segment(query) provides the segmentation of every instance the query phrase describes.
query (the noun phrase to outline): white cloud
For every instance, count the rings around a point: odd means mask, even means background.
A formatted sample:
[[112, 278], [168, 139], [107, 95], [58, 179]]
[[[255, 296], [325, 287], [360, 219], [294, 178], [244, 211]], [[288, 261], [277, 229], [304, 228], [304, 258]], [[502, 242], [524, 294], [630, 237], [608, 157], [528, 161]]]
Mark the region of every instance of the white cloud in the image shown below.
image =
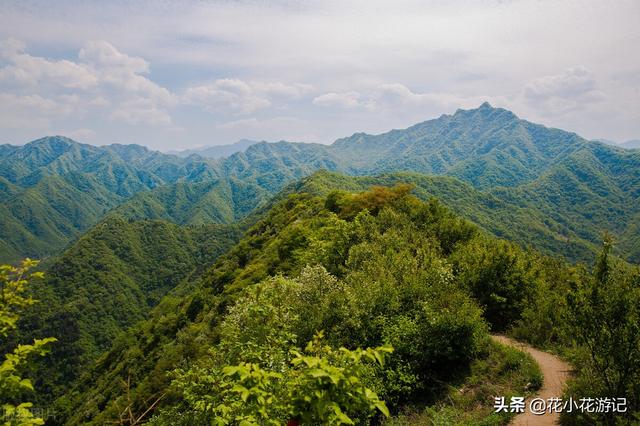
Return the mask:
[[88, 41], [85, 45], [79, 52], [79, 59], [84, 62], [89, 64], [98, 69], [120, 69], [126, 72], [135, 74], [139, 73], [144, 74], [149, 72], [149, 63], [145, 60], [141, 58], [129, 56], [120, 52], [112, 45], [104, 41]]
[[53, 61], [40, 57], [35, 57], [24, 53], [25, 45], [16, 39], [9, 39], [0, 43], [0, 56], [10, 64], [0, 69], [0, 83], [16, 84], [30, 86], [36, 86], [42, 84], [61, 86], [67, 88], [89, 89], [97, 84], [97, 77], [84, 65], [65, 60]]
[[349, 92], [335, 93], [331, 92], [315, 97], [312, 101], [314, 105], [331, 108], [336, 107], [347, 109], [362, 107], [366, 107], [367, 103], [363, 100], [361, 95], [356, 91], [347, 91]]
[[[588, 136], [621, 140], [637, 138], [640, 133], [640, 101], [638, 45], [640, 41], [640, 2], [626, 1], [615, 3], [542, 0], [486, 1], [352, 0], [258, 2], [251, 0], [205, 2], [190, 0], [175, 2], [38, 2], [35, 8], [17, 0], [0, 1], [0, 40], [13, 38], [0, 45], [0, 91], [22, 96], [36, 95], [59, 103], [61, 94], [75, 94], [80, 98], [68, 120], [83, 116], [81, 124], [59, 123], [51, 128], [98, 128], [98, 138], [130, 139], [136, 137], [159, 144], [173, 144], [168, 128], [179, 125], [185, 129], [182, 143], [229, 142], [245, 136], [245, 128], [227, 129], [216, 127], [222, 122], [244, 119], [261, 122], [285, 115], [301, 119], [312, 129], [308, 132], [326, 141], [357, 131], [378, 132], [480, 104], [485, 99], [496, 105], [508, 107], [523, 117]], [[6, 131], [10, 139], [19, 140], [28, 132], [28, 117], [58, 121], [64, 116], [36, 116], [37, 112], [22, 118], [23, 130]], [[137, 123], [135, 127], [110, 125], [111, 121]], [[242, 82], [236, 87], [228, 87], [217, 80]], [[263, 127], [265, 133], [274, 134], [273, 127]], [[290, 130], [281, 122], [283, 136]], [[20, 65], [9, 58], [22, 57]]]
[[280, 82], [251, 81], [249, 82], [234, 78], [225, 79], [218, 79], [210, 83], [187, 88], [183, 96], [183, 101], [189, 104], [200, 106], [210, 113], [217, 114], [226, 114], [231, 113], [244, 115], [273, 106], [275, 101], [284, 102], [288, 100], [298, 100], [313, 91], [313, 86], [299, 83], [287, 84]]
[[[24, 43], [12, 38], [0, 43], [0, 51], [6, 63], [0, 70], [0, 84], [8, 89], [7, 96], [13, 91], [15, 96], [23, 96], [12, 103], [41, 102], [40, 107], [31, 109], [29, 113], [39, 115], [47, 124], [52, 117], [50, 112], [55, 108], [58, 116], [75, 114], [77, 119], [91, 114], [131, 125], [173, 126], [172, 111], [184, 105], [197, 106], [210, 113], [222, 116], [233, 115], [247, 115], [272, 106], [275, 100], [281, 108], [290, 100], [299, 100], [314, 90], [308, 84], [257, 80], [248, 82], [235, 78], [218, 79], [208, 83], [188, 86], [178, 95], [148, 78], [151, 66], [145, 59], [123, 53], [106, 41], [89, 41], [81, 48], [76, 62], [68, 60], [53, 60], [28, 54]], [[6, 126], [17, 128], [29, 125], [29, 121], [17, 116], [27, 112], [19, 108], [3, 119]]]
[[251, 85], [256, 91], [267, 96], [283, 98], [298, 99], [313, 92], [315, 88], [311, 85], [298, 83], [291, 84], [287, 84], [280, 82], [252, 82]]
[[312, 100], [315, 105], [332, 108], [359, 109], [378, 113], [392, 111], [397, 111], [403, 114], [410, 114], [415, 111], [426, 108], [444, 112], [454, 109], [467, 107], [472, 108], [487, 100], [487, 97], [472, 96], [467, 97], [446, 93], [418, 93], [399, 83], [385, 83], [359, 91], [351, 91], [339, 93], [329, 93], [321, 95]]
[[201, 106], [207, 111], [213, 113], [231, 111], [241, 114], [248, 114], [271, 105], [270, 101], [265, 97], [258, 93], [248, 84], [243, 81], [236, 79], [219, 79], [210, 84], [193, 87], [187, 89], [183, 98], [188, 103]]
[[112, 45], [103, 41], [94, 41], [86, 43], [79, 53], [79, 57], [95, 74], [103, 87], [105, 92], [114, 93], [128, 98], [134, 95], [150, 101], [150, 106], [154, 109], [169, 105], [174, 100], [171, 91], [155, 83], [143, 75], [149, 73], [149, 63], [142, 58], [129, 56], [120, 52]]
[[30, 127], [43, 128], [48, 126], [52, 119], [71, 114], [74, 110], [73, 99], [69, 98], [52, 99], [43, 97], [39, 95], [18, 95], [10, 93], [0, 93], [0, 126], [3, 128], [17, 128]]
[[[0, 47], [0, 52], [8, 64], [0, 69], [0, 83], [9, 89], [23, 93], [20, 103], [30, 99], [43, 99], [54, 104], [59, 116], [73, 113], [83, 115], [86, 111], [112, 109], [105, 114], [112, 119], [130, 124], [171, 124], [171, 119], [168, 109], [174, 101], [174, 95], [167, 89], [155, 83], [143, 75], [149, 72], [149, 63], [141, 58], [129, 56], [120, 52], [112, 45], [103, 41], [87, 42], [78, 54], [79, 61], [61, 60], [56, 61], [27, 54], [23, 43], [14, 39], [7, 39]], [[32, 109], [30, 113], [49, 115], [50, 110], [42, 107]], [[14, 126], [25, 125], [25, 120], [17, 119]]]
[[590, 105], [604, 100], [605, 96], [598, 88], [594, 77], [585, 67], [574, 67], [566, 70], [560, 74], [546, 76], [533, 80], [524, 87], [523, 94], [524, 99], [528, 104], [549, 115], [557, 114], [579, 109], [584, 109]]

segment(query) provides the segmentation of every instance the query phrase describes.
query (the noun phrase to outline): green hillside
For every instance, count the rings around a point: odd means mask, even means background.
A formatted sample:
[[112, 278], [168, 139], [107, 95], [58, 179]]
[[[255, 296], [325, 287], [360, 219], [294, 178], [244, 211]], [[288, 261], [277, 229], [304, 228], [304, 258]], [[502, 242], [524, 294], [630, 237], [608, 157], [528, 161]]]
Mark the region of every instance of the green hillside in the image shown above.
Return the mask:
[[120, 204], [135, 193], [179, 180], [194, 181], [209, 180], [216, 176], [213, 165], [201, 160], [185, 160], [151, 151], [143, 147], [134, 145], [114, 145], [102, 147], [80, 144], [64, 137], [47, 137], [22, 146], [4, 150], [0, 158], [0, 197], [2, 201], [0, 208], [0, 259], [5, 262], [14, 262], [24, 257], [42, 258], [58, 253], [68, 244], [102, 219], [108, 211]]
[[[521, 395], [541, 384], [538, 371], [528, 358], [488, 342], [488, 331], [513, 333], [526, 340], [564, 352], [578, 367], [578, 377], [567, 392], [577, 397], [606, 389], [587, 356], [591, 346], [573, 338], [584, 332], [567, 320], [573, 312], [588, 316], [601, 306], [603, 322], [612, 313], [621, 319], [619, 327], [608, 330], [627, 339], [627, 320], [634, 324], [637, 270], [611, 263], [611, 278], [598, 272], [592, 277], [582, 265], [573, 266], [525, 247], [533, 229], [540, 227], [539, 241], [553, 242], [553, 236], [545, 233], [552, 222], [498, 198], [490, 191], [480, 191], [454, 177], [400, 173], [371, 177], [355, 177], [323, 171], [289, 185], [246, 218], [242, 227], [251, 226], [238, 242], [240, 228], [223, 225], [178, 226], [165, 221], [124, 219], [115, 213], [93, 228], [46, 270], [46, 280], [33, 289], [42, 303], [21, 321], [21, 341], [43, 336], [58, 336], [53, 352], [36, 365], [33, 375], [41, 392], [35, 400], [40, 407], [53, 407], [57, 417], [48, 419], [51, 424], [106, 424], [118, 421], [123, 407], [157, 425], [206, 424], [212, 416], [240, 416], [252, 407], [226, 391], [224, 369], [248, 362], [296, 386], [295, 358], [313, 355], [314, 333], [323, 330], [325, 348], [373, 348], [388, 344], [394, 348], [382, 366], [360, 370], [370, 398], [384, 400], [396, 425], [435, 422], [507, 424], [510, 416], [492, 413], [493, 394]], [[613, 293], [597, 307], [589, 307], [584, 288], [605, 283]], [[360, 424], [379, 423], [384, 410], [372, 414], [346, 408], [343, 414], [360, 416]], [[621, 381], [633, 412], [639, 410], [632, 377]], [[551, 250], [571, 248], [584, 257], [594, 248], [583, 242]], [[482, 224], [481, 229], [451, 212], [445, 204]], [[268, 389], [286, 400], [288, 393], [273, 382]], [[628, 368], [617, 354], [607, 369]], [[284, 422], [286, 414], [271, 409], [261, 411]], [[159, 189], [164, 205], [177, 192]], [[502, 232], [519, 244], [493, 237]], [[190, 193], [178, 193], [193, 204]]]
[[198, 183], [181, 182], [174, 184], [161, 186], [148, 191], [140, 192], [116, 208], [114, 212], [126, 218], [139, 219], [160, 219], [179, 224], [192, 225], [200, 225], [214, 223], [232, 223], [243, 218], [269, 197], [271, 192], [255, 184], [234, 178], [224, 179], [219, 179]]
[[[601, 237], [601, 232], [595, 227], [585, 227], [580, 231], [588, 230], [586, 238], [578, 234], [577, 229], [567, 226], [566, 221], [546, 214], [547, 211], [559, 211], [546, 200], [528, 200], [509, 187], [493, 191], [482, 191], [456, 178], [443, 176], [426, 176], [414, 173], [391, 173], [373, 177], [350, 177], [335, 173], [319, 172], [307, 178], [295, 183], [286, 188], [285, 193], [294, 192], [308, 192], [320, 195], [324, 195], [333, 190], [362, 191], [374, 185], [391, 185], [404, 182], [414, 185], [413, 193], [420, 199], [425, 200], [435, 197], [457, 214], [474, 223], [494, 235], [516, 243], [523, 247], [533, 247], [548, 255], [561, 255], [569, 259], [591, 262], [597, 249], [597, 242]], [[639, 250], [636, 245], [632, 250]]]
[[344, 159], [361, 174], [368, 174], [393, 171], [412, 171], [426, 174], [451, 175], [466, 181], [478, 188], [484, 189], [499, 186], [513, 186], [533, 180], [551, 165], [578, 149], [588, 142], [575, 134], [534, 124], [520, 119], [508, 110], [492, 107], [487, 102], [475, 110], [458, 110], [455, 114], [417, 124], [411, 127], [378, 135], [357, 134], [337, 141], [332, 145], [330, 151], [339, 157]]
[[[512, 244], [489, 237], [433, 200], [425, 204], [407, 195], [408, 186], [399, 185], [391, 189], [378, 189], [358, 195], [334, 192], [323, 198], [305, 192], [284, 196], [244, 236], [239, 243], [192, 283], [183, 282], [151, 312], [149, 317], [119, 339], [56, 405], [67, 424], [102, 424], [117, 419], [119, 408], [130, 400], [134, 412], [142, 413], [163, 393], [156, 413], [164, 413], [156, 421], [183, 424], [201, 424], [196, 420], [201, 413], [183, 399], [180, 388], [169, 387], [173, 368], [201, 365], [206, 369], [216, 367], [208, 362], [219, 355], [229, 362], [239, 362], [259, 350], [278, 351], [276, 332], [294, 333], [293, 347], [301, 347], [319, 330], [324, 330], [330, 345], [354, 348], [391, 343], [396, 349], [381, 377], [377, 376], [377, 390], [395, 411], [418, 404], [434, 404], [447, 398], [447, 383], [465, 384], [476, 367], [497, 349], [487, 346], [487, 326], [502, 330], [516, 321], [539, 276], [539, 259]], [[505, 371], [495, 371], [495, 381], [503, 386], [522, 387], [533, 378], [525, 373], [525, 359], [514, 363], [517, 380], [506, 384]], [[480, 394], [466, 402], [469, 416], [489, 417], [486, 397]], [[303, 286], [291, 293], [278, 293], [280, 278], [270, 279], [281, 275]], [[484, 262], [490, 281], [466, 272], [468, 266]], [[275, 312], [265, 305], [252, 310], [252, 302], [273, 300]], [[248, 317], [231, 317], [246, 308]], [[508, 307], [494, 300], [509, 300]], [[324, 185], [318, 179], [308, 185]], [[465, 416], [463, 407], [456, 415]], [[486, 320], [480, 317], [482, 306]]]
[[46, 279], [35, 287], [34, 292], [40, 301], [20, 325], [20, 340], [29, 341], [36, 337], [53, 334], [59, 338], [50, 355], [39, 364], [39, 388], [44, 390], [44, 402], [54, 397], [102, 353], [109, 348], [114, 339], [136, 323], [147, 318], [147, 314], [162, 298], [179, 284], [188, 281], [198, 274], [237, 241], [240, 232], [236, 226], [206, 225], [183, 227], [157, 220], [130, 221], [111, 214], [83, 236], [46, 269]]

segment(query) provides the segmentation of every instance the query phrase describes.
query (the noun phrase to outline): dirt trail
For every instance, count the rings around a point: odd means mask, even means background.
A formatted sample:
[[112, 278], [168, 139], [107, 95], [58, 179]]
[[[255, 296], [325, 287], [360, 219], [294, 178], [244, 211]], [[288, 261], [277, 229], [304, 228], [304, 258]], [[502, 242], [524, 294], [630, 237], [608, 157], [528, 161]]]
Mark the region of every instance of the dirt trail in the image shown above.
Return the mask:
[[[510, 346], [527, 353], [537, 362], [543, 375], [543, 386], [535, 397], [537, 397], [547, 400], [554, 397], [562, 398], [563, 388], [571, 372], [571, 366], [553, 355], [534, 348], [526, 344], [517, 341], [502, 335], [493, 335], [492, 339], [502, 344]], [[559, 413], [545, 413], [545, 415], [535, 415], [528, 410], [528, 398], [525, 412], [516, 416], [510, 424], [516, 426], [542, 426], [559, 424]]]

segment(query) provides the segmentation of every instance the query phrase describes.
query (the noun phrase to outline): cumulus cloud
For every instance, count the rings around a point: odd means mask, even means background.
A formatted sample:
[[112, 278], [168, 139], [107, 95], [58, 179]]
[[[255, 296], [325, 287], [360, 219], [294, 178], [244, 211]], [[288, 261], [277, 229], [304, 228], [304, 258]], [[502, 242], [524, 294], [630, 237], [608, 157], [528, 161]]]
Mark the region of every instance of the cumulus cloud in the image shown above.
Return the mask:
[[350, 109], [361, 109], [367, 111], [380, 113], [391, 110], [397, 110], [407, 114], [419, 109], [430, 108], [439, 109], [443, 112], [453, 108], [475, 107], [487, 99], [486, 97], [465, 97], [458, 95], [446, 93], [421, 93], [413, 91], [403, 84], [395, 82], [376, 85], [360, 91], [351, 91], [339, 93], [327, 93], [313, 98], [313, 104], [324, 107]]
[[30, 95], [18, 95], [10, 93], [0, 93], [0, 125], [4, 128], [15, 128], [30, 127], [43, 128], [50, 125], [51, 120], [68, 114], [72, 112], [74, 107], [72, 98], [50, 99], [36, 94]]
[[199, 106], [210, 113], [217, 114], [231, 113], [241, 115], [245, 115], [272, 106], [276, 101], [281, 102], [300, 99], [309, 93], [313, 91], [313, 86], [299, 83], [287, 84], [281, 82], [245, 81], [238, 79], [225, 78], [227, 79], [218, 79], [210, 83], [191, 87], [186, 90], [182, 98], [185, 103]]
[[[9, 39], [0, 44], [0, 51], [7, 64], [0, 69], [0, 86], [4, 88], [4, 97], [14, 97], [14, 104], [19, 106], [28, 102], [39, 103], [30, 109], [31, 114], [39, 114], [42, 119], [49, 119], [53, 110], [58, 115], [84, 114], [88, 111], [97, 109], [112, 108], [106, 115], [112, 119], [132, 124], [170, 124], [171, 119], [167, 109], [175, 98], [169, 90], [156, 84], [144, 75], [149, 72], [149, 65], [144, 59], [127, 55], [119, 51], [109, 43], [102, 41], [87, 42], [79, 52], [78, 61], [56, 60], [31, 55], [25, 52], [25, 45], [18, 40]], [[16, 125], [25, 121], [16, 119]]]
[[[22, 96], [36, 95], [58, 104], [62, 94], [75, 94], [80, 98], [67, 116], [69, 123], [57, 123], [52, 129], [97, 128], [98, 139], [108, 143], [107, 137], [170, 145], [175, 137], [165, 130], [176, 125], [186, 128], [181, 144], [224, 143], [245, 137], [245, 128], [221, 129], [219, 123], [253, 119], [257, 123], [282, 115], [298, 117], [314, 127], [310, 132], [328, 141], [355, 131], [375, 132], [404, 126], [461, 108], [474, 107], [486, 99], [495, 105], [508, 107], [522, 117], [589, 136], [632, 140], [640, 132], [637, 41], [640, 4], [631, 0], [612, 7], [604, 2], [557, 2], [541, 0], [471, 2], [463, 0], [421, 2], [414, 0], [275, 2], [238, 1], [122, 2], [40, 2], [37, 8], [24, 7], [20, 1], [0, 2], [0, 49], [0, 91]], [[30, 119], [61, 120], [36, 111], [22, 120], [25, 131], [6, 131], [6, 137], [16, 141], [24, 139]], [[239, 87], [228, 87], [217, 80], [237, 80]], [[88, 118], [81, 123], [71, 123], [83, 114]], [[136, 123], [134, 128], [112, 123]], [[283, 138], [289, 129], [282, 123]]]
[[85, 45], [79, 52], [79, 59], [99, 69], [120, 69], [128, 73], [149, 73], [149, 63], [142, 58], [129, 56], [120, 52], [112, 45], [105, 41], [88, 41]]
[[[151, 109], [157, 109], [171, 104], [174, 100], [173, 94], [167, 89], [157, 84], [144, 75], [149, 73], [149, 63], [142, 58], [129, 56], [120, 52], [112, 45], [103, 41], [95, 41], [86, 43], [79, 53], [79, 57], [93, 72], [97, 77], [101, 85], [112, 94], [125, 95], [126, 99], [137, 95], [136, 101], [144, 101], [139, 103], [145, 103], [151, 106]], [[126, 102], [132, 102], [129, 98]]]
[[556, 114], [584, 108], [590, 104], [604, 100], [604, 94], [598, 89], [596, 79], [585, 67], [574, 67], [566, 70], [559, 74], [546, 76], [533, 80], [524, 87], [523, 96], [527, 103], [549, 114]]
[[314, 105], [331, 108], [336, 107], [347, 109], [362, 107], [366, 107], [367, 105], [366, 101], [362, 98], [361, 94], [356, 91], [350, 91], [346, 92], [338, 93], [331, 92], [315, 97], [312, 101]]
[[299, 99], [306, 95], [310, 94], [314, 91], [314, 87], [311, 85], [299, 83], [287, 84], [280, 82], [254, 82], [250, 84], [257, 91], [267, 96], [282, 98]]
[[196, 106], [210, 113], [223, 117], [231, 115], [247, 115], [272, 106], [275, 101], [281, 106], [290, 100], [299, 100], [314, 90], [312, 86], [300, 83], [289, 84], [275, 81], [246, 81], [235, 78], [223, 78], [207, 83], [188, 86], [178, 94], [149, 79], [150, 63], [143, 58], [123, 53], [107, 41], [88, 41], [79, 51], [77, 61], [65, 60], [54, 60], [27, 54], [25, 44], [11, 37], [0, 44], [0, 57], [6, 64], [0, 68], [0, 93], [5, 101], [5, 105], [14, 105], [14, 110], [6, 113], [3, 119], [4, 125], [16, 128], [29, 125], [29, 119], [21, 115], [38, 116], [43, 125], [48, 125], [53, 118], [64, 116], [79, 118], [92, 113], [99, 117], [132, 125], [173, 126], [172, 110], [185, 105]]
[[228, 111], [233, 111], [240, 114], [247, 114], [262, 108], [266, 108], [271, 104], [269, 100], [255, 91], [251, 86], [243, 81], [236, 79], [219, 79], [211, 83], [190, 88], [186, 90], [183, 98], [188, 103], [201, 106], [207, 111], [213, 113]]
[[0, 56], [10, 64], [0, 68], [0, 83], [15, 85], [35, 86], [43, 84], [72, 88], [87, 89], [97, 84], [97, 77], [83, 64], [79, 64], [66, 60], [53, 61], [45, 58], [32, 56], [24, 52], [25, 44], [13, 38], [0, 43]]

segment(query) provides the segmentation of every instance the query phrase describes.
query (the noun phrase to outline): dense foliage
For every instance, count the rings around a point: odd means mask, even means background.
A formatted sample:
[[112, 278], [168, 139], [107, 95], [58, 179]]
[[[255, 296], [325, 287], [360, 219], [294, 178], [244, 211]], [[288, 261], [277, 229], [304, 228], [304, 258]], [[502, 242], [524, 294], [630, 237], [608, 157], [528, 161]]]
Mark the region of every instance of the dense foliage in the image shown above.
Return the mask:
[[624, 424], [640, 418], [640, 296], [640, 270], [611, 257], [612, 240], [606, 238], [594, 268], [591, 272], [582, 267], [552, 271], [553, 281], [539, 287], [536, 297], [526, 307], [518, 326], [514, 330], [515, 335], [543, 347], [554, 349], [564, 354], [576, 368], [576, 373], [564, 397], [574, 399], [604, 397], [626, 399], [625, 413], [581, 413], [576, 410], [572, 413], [564, 413], [563, 424]]
[[[56, 341], [55, 337], [42, 339], [34, 339], [31, 344], [19, 344], [11, 352], [4, 354], [4, 359], [0, 365], [0, 406], [3, 424], [7, 426], [16, 426], [39, 425], [44, 424], [44, 420], [32, 412], [33, 403], [24, 401], [28, 394], [35, 390], [30, 379], [22, 377], [22, 373], [30, 359], [37, 355], [41, 356], [46, 354], [49, 344]], [[42, 273], [29, 273], [30, 269], [37, 265], [36, 261], [25, 259], [18, 268], [8, 265], [0, 265], [0, 335], [3, 340], [15, 329], [21, 312], [26, 308], [34, 304], [35, 300], [26, 295], [28, 281], [38, 278], [42, 278]]]
[[[284, 374], [296, 383], [295, 353], [305, 356], [304, 347], [318, 331], [325, 331], [324, 346], [352, 351], [389, 345], [394, 348], [382, 368], [371, 369], [370, 374], [358, 377], [396, 413], [401, 407], [436, 402], [448, 389], [447, 383], [462, 380], [487, 347], [488, 327], [502, 327], [520, 313], [523, 299], [533, 292], [526, 270], [530, 256], [513, 245], [493, 239], [451, 213], [435, 200], [424, 203], [408, 194], [409, 186], [401, 185], [391, 188], [378, 187], [364, 193], [334, 192], [325, 197], [294, 193], [276, 204], [245, 235], [241, 241], [194, 283], [179, 283], [174, 297], [165, 297], [148, 318], [119, 340], [57, 405], [71, 424], [83, 422], [99, 424], [117, 419], [122, 407], [129, 405], [135, 413], [144, 413], [155, 401], [166, 421], [181, 414], [194, 419], [203, 414], [203, 400], [228, 406], [210, 391], [214, 383], [225, 383], [225, 367], [242, 365], [259, 375]], [[507, 309], [504, 319], [499, 308], [489, 324], [481, 317], [494, 300], [473, 299], [483, 289], [475, 287], [472, 277], [458, 272], [490, 253], [502, 250], [517, 260], [505, 262], [489, 277], [497, 284], [489, 287], [501, 305], [513, 303], [515, 311]], [[491, 395], [482, 394], [477, 397], [487, 405]], [[497, 283], [510, 283], [503, 293]], [[292, 401], [279, 397], [287, 407]]]
[[239, 232], [236, 226], [213, 225], [192, 227], [182, 227], [162, 221], [128, 221], [116, 216], [110, 216], [85, 235], [48, 267], [45, 278], [32, 287], [40, 302], [26, 313], [20, 322], [20, 335], [8, 340], [10, 344], [25, 343], [38, 336], [51, 335], [59, 339], [49, 356], [35, 363], [38, 387], [44, 391], [36, 402], [45, 406], [62, 393], [73, 380], [104, 351], [108, 349], [115, 338], [137, 322], [146, 318], [149, 311], [179, 283], [199, 274], [238, 239]]

